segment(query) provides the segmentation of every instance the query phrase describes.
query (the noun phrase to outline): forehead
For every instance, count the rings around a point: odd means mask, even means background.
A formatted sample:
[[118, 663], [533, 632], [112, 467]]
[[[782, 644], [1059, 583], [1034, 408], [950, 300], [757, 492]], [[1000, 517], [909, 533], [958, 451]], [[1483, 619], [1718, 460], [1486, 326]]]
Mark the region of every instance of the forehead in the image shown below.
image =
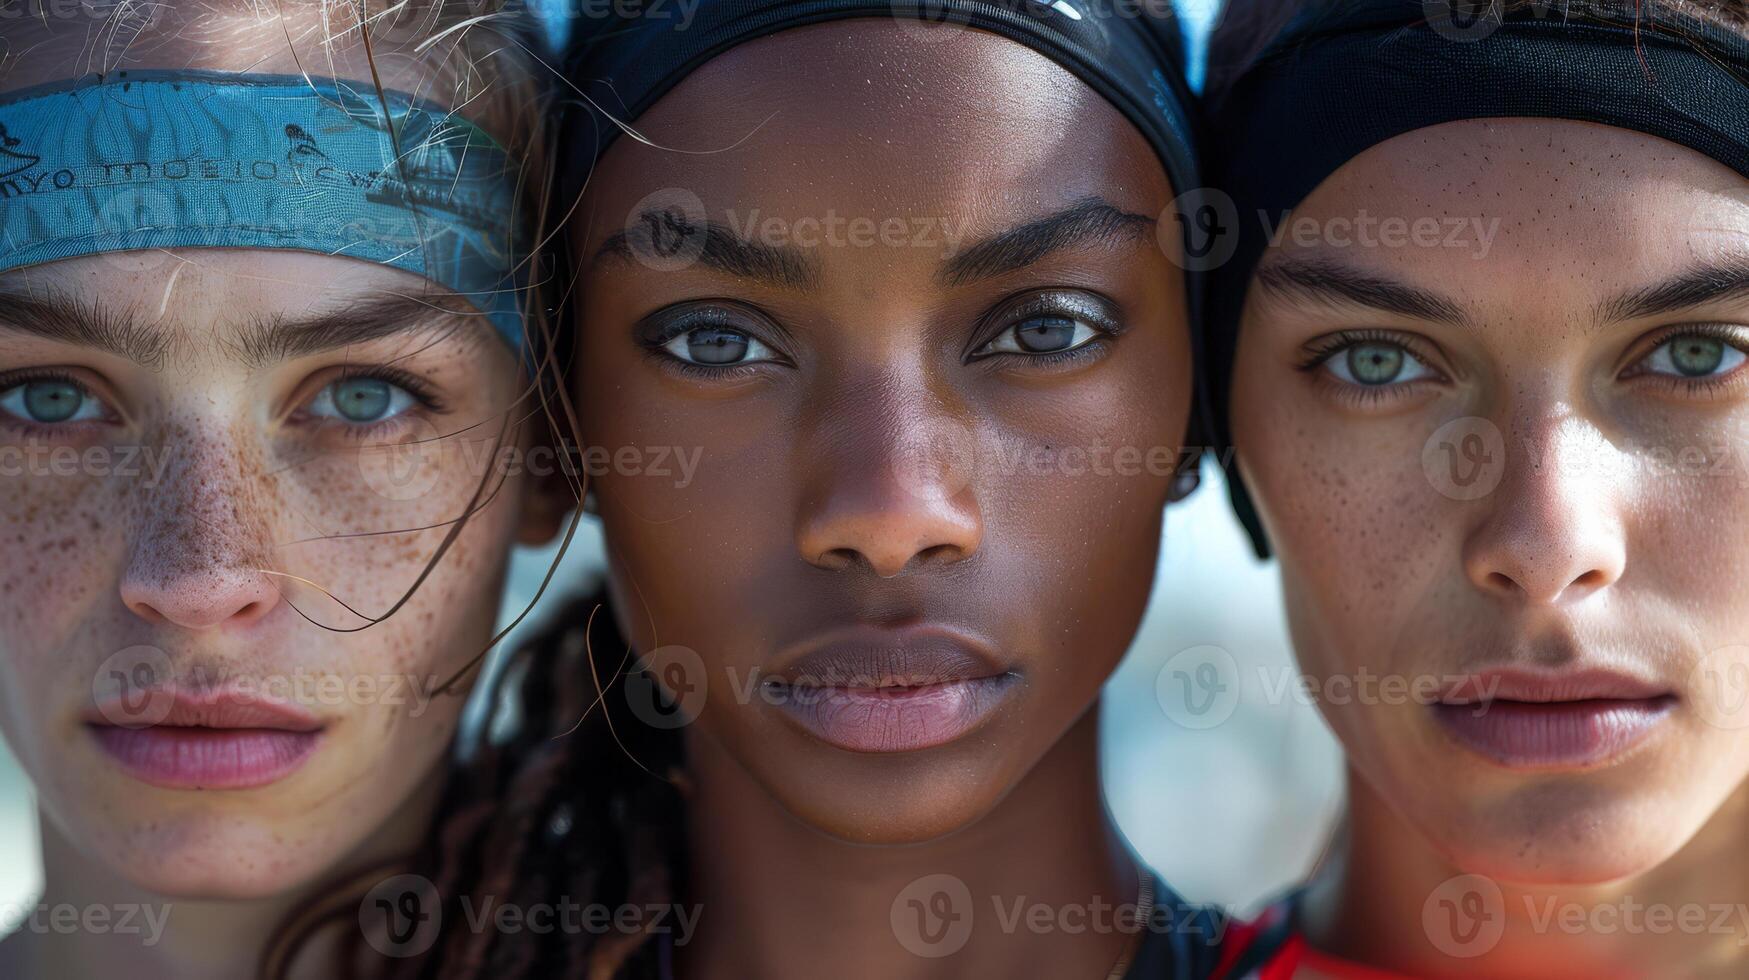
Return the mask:
[[973, 237], [1096, 195], [1137, 214], [1158, 215], [1172, 197], [1163, 166], [1138, 130], [1098, 94], [1057, 64], [1017, 43], [982, 31], [923, 28], [885, 18], [835, 22], [794, 29], [732, 49], [693, 73], [632, 124], [654, 146], [619, 137], [590, 179], [586, 249], [622, 227], [639, 202], [655, 191], [679, 188], [697, 195], [714, 219], [726, 209], [788, 219], [873, 218], [955, 221]]
[[364, 261], [289, 250], [190, 248], [112, 253], [79, 257], [0, 273], [0, 289], [36, 297], [65, 299], [108, 318], [123, 319], [145, 326], [166, 355], [214, 352], [213, 341], [235, 336], [242, 328], [301, 318], [388, 296], [433, 297], [431, 283], [413, 273]]
[[[1418, 130], [1374, 146], [1339, 169], [1303, 202], [1264, 264], [1307, 259], [1411, 281], [1481, 307], [1566, 314], [1597, 299], [1705, 264], [1749, 254], [1749, 181], [1721, 163], [1679, 144], [1616, 127], [1567, 120], [1501, 119], [1461, 121]], [[1437, 241], [1398, 234], [1393, 245], [1384, 241], [1387, 220], [1412, 229], [1418, 220], [1430, 232], [1437, 225]], [[1360, 242], [1361, 228], [1370, 227], [1375, 244]]]

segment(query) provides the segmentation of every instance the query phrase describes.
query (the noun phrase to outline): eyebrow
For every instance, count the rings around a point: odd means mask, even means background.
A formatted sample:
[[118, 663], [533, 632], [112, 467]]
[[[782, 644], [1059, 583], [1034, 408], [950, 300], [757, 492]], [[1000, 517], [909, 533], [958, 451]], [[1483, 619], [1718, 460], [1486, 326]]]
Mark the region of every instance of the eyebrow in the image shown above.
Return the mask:
[[312, 355], [436, 326], [447, 319], [456, 328], [469, 321], [477, 323], [479, 331], [491, 330], [489, 320], [462, 297], [441, 293], [425, 294], [383, 294], [348, 302], [342, 307], [300, 316], [273, 315], [241, 324], [234, 337], [225, 341], [228, 351], [251, 368]]
[[1125, 211], [1101, 198], [1088, 196], [1057, 212], [996, 234], [971, 245], [943, 264], [938, 276], [945, 283], [957, 286], [1002, 275], [1031, 265], [1053, 253], [1090, 245], [1127, 245], [1139, 240], [1152, 240], [1157, 220], [1148, 216]]
[[1369, 307], [1423, 320], [1458, 325], [1466, 321], [1466, 314], [1459, 304], [1434, 292], [1376, 275], [1321, 262], [1285, 261], [1265, 266], [1257, 272], [1258, 283], [1276, 294], [1306, 298], [1319, 301]]
[[1598, 318], [1600, 323], [1649, 317], [1697, 307], [1708, 303], [1741, 298], [1749, 294], [1749, 257], [1736, 257], [1720, 263], [1693, 268], [1663, 282], [1632, 290], [1606, 302], [1599, 307]]
[[0, 332], [22, 333], [52, 341], [106, 352], [148, 367], [160, 366], [175, 346], [172, 336], [148, 327], [131, 311], [106, 307], [96, 302], [53, 292], [0, 288]]
[[[445, 295], [384, 294], [349, 302], [343, 307], [298, 317], [274, 316], [240, 323], [235, 336], [218, 341], [227, 352], [253, 367], [327, 351], [431, 326], [441, 318], [478, 319], [486, 330], [485, 318], [461, 297]], [[96, 301], [54, 292], [37, 292], [0, 288], [0, 332], [24, 333], [55, 342], [102, 351], [154, 369], [189, 342], [188, 335], [142, 323], [133, 310], [108, 307]]]
[[619, 231], [609, 236], [596, 251], [591, 264], [605, 257], [632, 260], [654, 249], [653, 238], [658, 235], [691, 239], [703, 235], [702, 248], [696, 261], [731, 276], [756, 280], [781, 289], [803, 291], [815, 287], [820, 279], [819, 269], [807, 254], [791, 246], [775, 246], [749, 241], [730, 228], [708, 221], [696, 222], [673, 210], [651, 209], [640, 213], [638, 219], [644, 232], [639, 234], [636, 243], [630, 230]]

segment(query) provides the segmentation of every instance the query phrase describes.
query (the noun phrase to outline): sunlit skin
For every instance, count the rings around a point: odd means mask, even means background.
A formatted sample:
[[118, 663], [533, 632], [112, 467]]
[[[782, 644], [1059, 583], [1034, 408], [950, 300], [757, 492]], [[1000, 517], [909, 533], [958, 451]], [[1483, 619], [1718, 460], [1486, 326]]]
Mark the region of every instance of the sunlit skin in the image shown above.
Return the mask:
[[[0, 728], [33, 784], [41, 813], [47, 903], [112, 908], [132, 902], [171, 911], [161, 942], [147, 947], [139, 935], [21, 929], [0, 946], [0, 972], [9, 975], [252, 976], [262, 944], [294, 904], [354, 868], [408, 851], [424, 831], [468, 684], [435, 693], [491, 640], [511, 544], [550, 532], [550, 513], [524, 507], [526, 476], [495, 477], [445, 556], [395, 615], [373, 626], [409, 592], [492, 469], [495, 444], [525, 445], [526, 385], [515, 354], [483, 317], [414, 274], [343, 258], [292, 251], [197, 249], [90, 255], [0, 275], [0, 451], [11, 453], [0, 481]], [[176, 686], [232, 688], [302, 705], [320, 724], [315, 750], [287, 777], [253, 788], [170, 788], [145, 782], [100, 748], [90, 722], [95, 700], [113, 693], [134, 662], [105, 662], [130, 647], [155, 647]], [[164, 60], [131, 65], [289, 71], [282, 26], [252, 20], [215, 26], [233, 45], [154, 35], [138, 48]], [[56, 37], [15, 44], [0, 93], [62, 77], [69, 59]], [[96, 452], [115, 465], [56, 467], [34, 451]], [[410, 59], [399, 59], [386, 84], [418, 84]]]
[[[1633, 746], [1583, 765], [1508, 766], [1453, 739], [1425, 704], [1401, 699], [1322, 706], [1350, 758], [1350, 831], [1330, 871], [1314, 889], [1308, 922], [1314, 946], [1418, 975], [1740, 975], [1744, 921], [1702, 931], [1538, 928], [1526, 910], [1556, 899], [1585, 906], [1737, 903], [1745, 893], [1740, 785], [1749, 767], [1741, 678], [1749, 620], [1741, 594], [1749, 537], [1738, 517], [1749, 504], [1749, 397], [1748, 184], [1736, 173], [1694, 150], [1624, 130], [1568, 121], [1496, 120], [1452, 123], [1403, 135], [1360, 154], [1319, 186], [1294, 213], [1317, 224], [1355, 215], [1499, 219], [1491, 248], [1337, 247], [1284, 240], [1261, 263], [1244, 312], [1231, 412], [1240, 467], [1279, 557], [1292, 636], [1302, 668], [1317, 682], [1355, 674], [1438, 679], [1508, 666], [1562, 677], [1593, 667], [1639, 678], [1674, 701], [1665, 717]], [[1424, 904], [1440, 884], [1460, 872], [1487, 875], [1504, 886], [1506, 935], [1482, 958], [1454, 959], [1437, 951], [1420, 923]], [[1487, 420], [1502, 437], [1493, 491], [1466, 501], [1442, 492], [1439, 447], [1424, 467], [1424, 450], [1440, 426], [1468, 416]]]
[[[1156, 222], [1174, 196], [1160, 163], [1138, 132], [1092, 90], [1038, 54], [980, 31], [916, 44], [918, 27], [874, 19], [799, 28], [733, 49], [694, 73], [634, 123], [658, 147], [721, 151], [691, 155], [620, 139], [594, 172], [574, 233], [582, 263], [578, 398], [589, 445], [700, 447], [701, 463], [692, 483], [612, 472], [595, 482], [619, 614], [636, 647], [695, 650], [708, 694], [687, 730], [693, 871], [687, 894], [707, 910], [682, 966], [685, 977], [816, 977], [825, 962], [838, 977], [1100, 975], [1118, 958], [1124, 935], [1000, 932], [985, 912], [991, 895], [1060, 904], [1133, 900], [1137, 882], [1100, 804], [1095, 698], [1131, 640], [1148, 596], [1172, 470], [1188, 417], [1190, 368], [1181, 271], [1159, 244]], [[782, 667], [788, 650], [837, 628], [941, 623], [982, 639], [1012, 674], [1003, 702], [960, 738], [908, 752], [861, 752], [826, 743], [738, 683]], [[743, 228], [751, 214], [806, 235], [810, 220], [903, 219], [905, 241], [793, 241], [756, 237], [781, 277], [704, 260], [658, 272], [634, 232], [649, 194], [674, 187], [695, 194], [709, 222]], [[924, 960], [901, 947], [889, 918], [895, 896], [914, 879], [939, 872], [965, 880], [981, 911], [969, 945], [950, 959]], [[1001, 462], [1037, 450], [1049, 461], [1099, 446], [1161, 449], [1165, 465], [1127, 475]], [[712, 346], [672, 332], [675, 313], [705, 307], [742, 351], [727, 368], [684, 363]], [[1054, 357], [1017, 351], [1016, 330], [1044, 310], [1072, 320]], [[1058, 246], [1029, 251], [981, 244], [1012, 233], [1040, 221], [1062, 232]], [[952, 263], [980, 249], [1007, 257], [978, 275]], [[935, 234], [916, 243], [919, 220]]]

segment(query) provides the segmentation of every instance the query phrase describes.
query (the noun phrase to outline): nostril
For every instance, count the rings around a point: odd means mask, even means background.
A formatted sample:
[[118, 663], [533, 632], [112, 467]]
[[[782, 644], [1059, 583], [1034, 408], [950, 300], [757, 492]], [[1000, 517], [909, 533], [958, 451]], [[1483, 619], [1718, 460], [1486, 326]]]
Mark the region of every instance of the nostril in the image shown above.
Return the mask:
[[957, 560], [963, 556], [963, 550], [955, 545], [944, 544], [926, 548], [917, 555], [915, 560], [925, 564], [939, 561], [944, 563]]
[[1499, 572], [1491, 572], [1487, 578], [1488, 584], [1495, 589], [1504, 592], [1516, 592], [1519, 587], [1517, 582], [1509, 576]]
[[845, 569], [856, 563], [860, 558], [860, 554], [851, 549], [837, 548], [822, 553], [815, 563], [825, 569], [836, 571]]
[[139, 618], [152, 625], [163, 625], [167, 619], [156, 609], [147, 602], [127, 602], [127, 607]]

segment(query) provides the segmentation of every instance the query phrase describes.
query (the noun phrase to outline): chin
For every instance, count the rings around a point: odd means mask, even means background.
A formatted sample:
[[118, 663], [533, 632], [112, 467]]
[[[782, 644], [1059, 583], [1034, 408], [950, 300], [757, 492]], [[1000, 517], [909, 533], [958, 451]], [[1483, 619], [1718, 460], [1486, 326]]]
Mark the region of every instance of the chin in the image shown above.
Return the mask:
[[[112, 871], [144, 891], [170, 899], [191, 901], [264, 899], [279, 896], [319, 882], [328, 865], [320, 854], [292, 828], [277, 832], [272, 826], [217, 815], [141, 820], [121, 834], [103, 835], [118, 843], [86, 851], [91, 859], [106, 864]], [[74, 846], [84, 848], [78, 836], [69, 835]]]
[[[958, 760], [922, 758], [927, 752], [882, 757], [866, 756], [819, 771], [830, 773], [829, 779], [802, 785], [767, 785], [784, 809], [819, 832], [847, 842], [874, 845], [908, 845], [925, 843], [954, 833], [980, 821], [1001, 801], [1007, 787], [999, 783], [996, 765], [974, 768]], [[968, 778], [968, 773], [980, 773], [977, 779]]]
[[1484, 875], [1501, 883], [1532, 887], [1603, 885], [1646, 873], [1673, 857], [1698, 829], [1698, 823], [1675, 818], [1656, 801], [1664, 798], [1655, 792], [1626, 796], [1568, 783], [1532, 786], [1484, 807], [1465, 807], [1457, 802], [1441, 813], [1438, 845], [1460, 872]]

